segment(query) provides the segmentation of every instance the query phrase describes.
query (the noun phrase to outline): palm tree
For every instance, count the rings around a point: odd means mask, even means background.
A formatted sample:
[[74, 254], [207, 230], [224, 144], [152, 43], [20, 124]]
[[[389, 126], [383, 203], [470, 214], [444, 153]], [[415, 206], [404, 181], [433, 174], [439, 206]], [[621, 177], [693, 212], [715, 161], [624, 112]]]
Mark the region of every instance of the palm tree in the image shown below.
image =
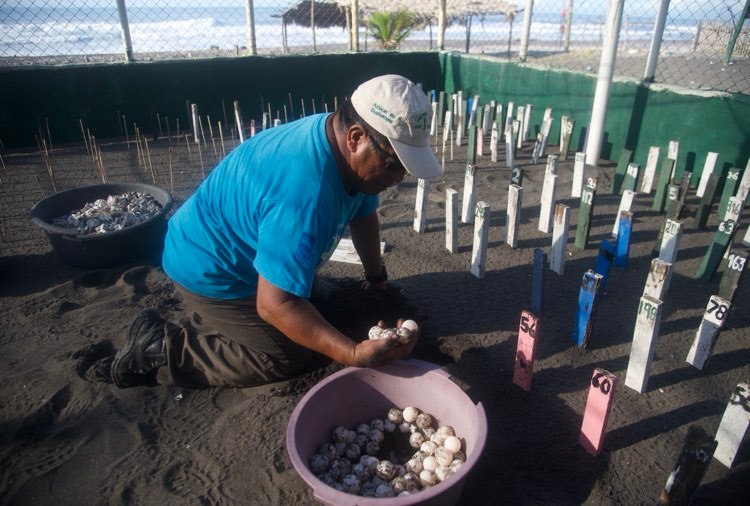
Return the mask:
[[378, 40], [382, 48], [388, 50], [396, 50], [411, 32], [414, 27], [415, 15], [407, 9], [401, 9], [394, 12], [377, 11], [372, 13], [368, 20], [370, 31], [374, 39]]

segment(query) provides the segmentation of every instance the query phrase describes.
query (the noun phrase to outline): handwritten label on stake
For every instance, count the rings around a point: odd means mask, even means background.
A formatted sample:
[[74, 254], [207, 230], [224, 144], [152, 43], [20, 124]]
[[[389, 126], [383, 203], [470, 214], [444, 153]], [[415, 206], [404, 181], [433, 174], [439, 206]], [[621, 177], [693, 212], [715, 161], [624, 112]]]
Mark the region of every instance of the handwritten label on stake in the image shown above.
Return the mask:
[[535, 354], [536, 340], [538, 333], [538, 318], [531, 311], [524, 310], [521, 315], [519, 326], [519, 333], [515, 363], [513, 382], [524, 390], [529, 391], [531, 386], [532, 373]]
[[739, 383], [733, 391], [720, 423], [716, 436], [717, 446], [714, 453], [714, 457], [728, 468], [732, 467], [738, 451], [750, 423], [750, 386], [746, 383]]
[[703, 369], [705, 365], [710, 357], [712, 350], [718, 338], [719, 333], [729, 312], [731, 306], [730, 302], [716, 295], [712, 295], [709, 300], [706, 311], [686, 360], [690, 364], [699, 369]]
[[579, 442], [587, 452], [593, 456], [597, 456], [600, 454], [607, 423], [611, 409], [614, 391], [617, 381], [616, 376], [601, 368], [596, 368], [591, 379]]
[[655, 348], [656, 338], [658, 337], [661, 318], [662, 301], [644, 295], [640, 301], [636, 321], [633, 340], [625, 382], [625, 385], [640, 393], [646, 392]]

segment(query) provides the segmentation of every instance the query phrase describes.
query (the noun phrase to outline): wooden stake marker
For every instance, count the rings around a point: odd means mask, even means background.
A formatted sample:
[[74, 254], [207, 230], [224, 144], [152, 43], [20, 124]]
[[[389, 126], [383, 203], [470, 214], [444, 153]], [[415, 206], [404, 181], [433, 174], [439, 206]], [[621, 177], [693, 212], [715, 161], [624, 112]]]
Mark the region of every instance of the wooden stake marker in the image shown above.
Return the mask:
[[535, 314], [540, 315], [542, 314], [544, 295], [545, 279], [547, 268], [547, 252], [540, 248], [535, 248], [534, 252], [532, 276], [532, 283], [531, 304], [532, 310]]
[[192, 122], [194, 142], [197, 144], [200, 144], [199, 129], [199, 123], [198, 108], [197, 104], [191, 104]]
[[575, 246], [580, 249], [586, 249], [590, 234], [591, 221], [593, 217], [593, 213], [594, 203], [597, 185], [597, 178], [588, 178], [585, 186], [582, 191], [579, 207], [575, 242]]
[[656, 342], [659, 332], [661, 317], [662, 301], [645, 295], [640, 299], [634, 331], [633, 339], [625, 382], [625, 385], [640, 393], [644, 393], [647, 389]]
[[615, 266], [625, 269], [627, 269], [629, 254], [629, 249], [631, 241], [632, 223], [632, 213], [628, 211], [621, 211], [619, 217], [619, 229], [617, 237], [615, 258], [613, 262]]
[[731, 307], [732, 303], [716, 295], [712, 295], [709, 300], [706, 311], [687, 356], [686, 361], [698, 369], [702, 370], [708, 361], [719, 334], [720, 330], [724, 323]]
[[657, 258], [651, 260], [651, 265], [644, 288], [643, 295], [661, 301], [667, 293], [672, 273], [672, 264]]
[[619, 228], [620, 218], [621, 214], [625, 211], [630, 212], [635, 198], [635, 192], [631, 190], [624, 190], [619, 206], [612, 232], [612, 237], [617, 237]]
[[596, 296], [603, 276], [589, 269], [583, 276], [578, 301], [578, 309], [573, 330], [572, 337], [577, 344], [579, 348], [585, 348], [588, 344], [593, 328], [595, 316], [595, 312], [598, 300]]
[[601, 450], [607, 423], [611, 410], [614, 392], [618, 380], [615, 375], [601, 368], [596, 368], [592, 377], [587, 399], [579, 440], [579, 444], [592, 456], [598, 456]]
[[713, 275], [717, 268], [725, 252], [728, 248], [737, 229], [737, 221], [742, 207], [740, 201], [735, 197], [731, 197], [727, 209], [724, 220], [720, 223], [712, 241], [707, 250], [696, 275], [697, 279], [709, 280]]
[[682, 226], [682, 222], [668, 218], [667, 217], [663, 230], [664, 230], [658, 257], [662, 261], [673, 264], [676, 262], [678, 252], [679, 240], [681, 236]]
[[519, 127], [516, 137], [516, 148], [521, 149], [524, 141], [524, 137], [525, 125], [524, 121], [525, 115], [525, 106], [518, 106], [517, 109], [516, 120], [518, 121]]
[[555, 205], [556, 195], [557, 165], [558, 155], [549, 155], [546, 168], [540, 204], [540, 213], [539, 217], [538, 230], [545, 233], [549, 233], [552, 225], [553, 207]]
[[636, 190], [639, 172], [640, 170], [640, 165], [634, 163], [630, 163], [627, 167], [625, 175], [622, 186], [622, 191], [631, 191], [635, 192]]
[[724, 187], [721, 199], [720, 199], [718, 211], [718, 215], [723, 217], [725, 214], [729, 200], [736, 192], [739, 185], [739, 169], [733, 167], [728, 172], [724, 182]]
[[566, 161], [567, 159], [570, 144], [575, 123], [572, 119], [567, 116], [561, 116], [561, 134], [560, 153], [560, 157], [561, 161]]
[[464, 223], [473, 223], [475, 212], [475, 170], [475, 165], [468, 164], [465, 173], [461, 221]]
[[748, 264], [748, 260], [750, 253], [746, 251], [732, 250], [727, 257], [727, 265], [720, 282], [718, 296], [733, 303], [736, 292], [742, 280], [743, 276]]
[[531, 120], [532, 104], [526, 104], [524, 111], [523, 124], [523, 132], [522, 139], [524, 142], [529, 139], [529, 135]]
[[647, 161], [642, 179], [640, 192], [643, 193], [650, 194], [652, 190], [656, 174], [656, 169], [660, 151], [660, 147], [652, 146], [649, 150]]
[[563, 275], [567, 250], [566, 248], [568, 239], [569, 227], [569, 218], [570, 206], [558, 202], [555, 208], [553, 234], [552, 239], [551, 254], [550, 269], [559, 275]]
[[692, 496], [702, 479], [716, 447], [716, 443], [713, 438], [706, 433], [704, 429], [698, 426], [690, 426], [678, 459], [656, 504], [663, 505], [686, 505], [690, 504]]
[[621, 152], [612, 181], [610, 189], [613, 194], [619, 194], [627, 169], [632, 157], [632, 150], [624, 149]]
[[514, 157], [515, 147], [514, 145], [516, 137], [520, 124], [518, 121], [512, 120], [506, 124], [506, 166], [511, 169], [514, 165]]
[[709, 152], [707, 155], [696, 192], [696, 196], [703, 197], [710, 175], [713, 174], [719, 154], [715, 152]]
[[667, 157], [674, 160], [673, 170], [670, 174], [670, 181], [676, 177], [676, 166], [678, 158], [679, 150], [679, 141], [673, 140], [668, 143]]
[[416, 232], [421, 233], [426, 230], [426, 222], [427, 208], [429, 201], [428, 197], [429, 191], [429, 180], [420, 178], [418, 180], [417, 189], [415, 211], [413, 227]]
[[515, 184], [511, 184], [508, 189], [507, 217], [506, 230], [506, 242], [512, 249], [516, 249], [518, 244], [518, 232], [520, 228], [520, 220], [522, 205], [522, 187]]
[[715, 439], [717, 443], [713, 456], [720, 462], [728, 468], [732, 467], [738, 451], [750, 423], [750, 386], [746, 383], [739, 383], [733, 391], [718, 428]]
[[660, 173], [656, 188], [652, 209], [661, 212], [665, 209], [664, 208], [666, 198], [667, 188], [671, 180], [671, 174], [675, 163], [673, 159], [669, 158], [665, 158], [662, 162]]
[[538, 317], [529, 311], [525, 310], [522, 312], [519, 324], [519, 331], [517, 349], [513, 379], [514, 383], [524, 390], [529, 391], [531, 387], [531, 383], [535, 354], [536, 342], [536, 338], [538, 334]]
[[481, 201], [476, 204], [475, 214], [476, 218], [475, 222], [471, 266], [471, 273], [480, 279], [484, 277], [486, 265], [488, 236], [490, 221], [490, 206], [485, 202]]
[[244, 132], [239, 102], [240, 101], [236, 100], [233, 103], [236, 124], [239, 135], [240, 142], [244, 142]]
[[715, 173], [708, 176], [708, 181], [696, 213], [695, 218], [696, 225], [699, 230], [701, 230], [705, 228], [707, 220], [712, 208], [720, 176], [721, 175]]
[[575, 158], [573, 171], [571, 195], [573, 197], [580, 198], [582, 194], [583, 183], [584, 179], [585, 166], [586, 156], [585, 152], [579, 152], [575, 154]]
[[445, 242], [446, 248], [451, 253], [457, 253], [457, 247], [458, 215], [458, 192], [454, 189], [450, 188], [446, 190], [446, 233]]
[[492, 125], [490, 142], [491, 162], [497, 162], [498, 136], [498, 126], [496, 120]]

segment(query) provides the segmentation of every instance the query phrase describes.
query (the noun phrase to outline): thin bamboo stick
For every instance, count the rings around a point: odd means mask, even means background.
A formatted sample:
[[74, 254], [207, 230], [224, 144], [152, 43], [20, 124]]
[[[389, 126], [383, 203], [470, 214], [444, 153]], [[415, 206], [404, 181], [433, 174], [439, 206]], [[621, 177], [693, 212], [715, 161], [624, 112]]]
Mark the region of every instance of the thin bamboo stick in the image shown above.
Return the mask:
[[221, 143], [222, 155], [222, 157], [225, 157], [226, 155], [224, 140], [223, 132], [222, 129], [221, 122], [218, 122], [219, 135]]

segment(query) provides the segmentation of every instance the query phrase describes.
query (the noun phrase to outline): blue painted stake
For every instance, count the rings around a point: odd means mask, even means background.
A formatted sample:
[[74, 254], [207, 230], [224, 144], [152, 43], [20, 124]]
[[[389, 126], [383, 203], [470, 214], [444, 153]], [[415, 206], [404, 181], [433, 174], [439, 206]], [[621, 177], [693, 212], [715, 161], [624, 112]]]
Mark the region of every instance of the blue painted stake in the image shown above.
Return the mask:
[[614, 261], [614, 265], [627, 270], [630, 242], [630, 238], [632, 227], [632, 212], [622, 211], [620, 214], [620, 218], [618, 230], [618, 234], [616, 244], [616, 251]]
[[600, 283], [600, 289], [603, 290], [605, 289], [611, 265], [615, 257], [616, 251], [616, 245], [614, 242], [607, 240], [603, 240], [600, 245], [599, 252], [595, 264], [594, 271], [602, 276]]
[[575, 324], [572, 335], [573, 340], [576, 342], [579, 348], [585, 348], [588, 344], [593, 326], [597, 300], [596, 296], [603, 276], [589, 269], [583, 276], [578, 301], [578, 311], [575, 320]]
[[533, 270], [532, 277], [532, 289], [531, 306], [532, 312], [538, 316], [542, 314], [544, 285], [545, 285], [545, 274], [547, 270], [547, 252], [540, 248], [536, 248], [534, 251]]

